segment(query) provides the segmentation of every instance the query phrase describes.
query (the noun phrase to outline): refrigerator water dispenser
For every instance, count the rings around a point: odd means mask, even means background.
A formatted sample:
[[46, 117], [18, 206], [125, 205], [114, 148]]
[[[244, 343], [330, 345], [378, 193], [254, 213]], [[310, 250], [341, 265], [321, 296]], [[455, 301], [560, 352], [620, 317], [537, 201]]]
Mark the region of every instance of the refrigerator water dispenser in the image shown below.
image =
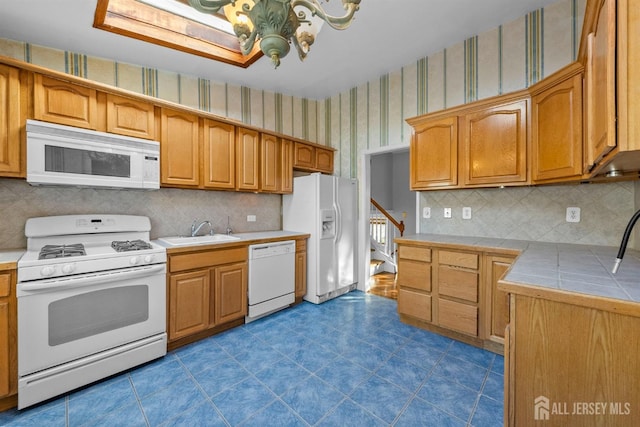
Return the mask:
[[321, 237], [322, 239], [335, 237], [335, 211], [332, 209], [325, 209], [321, 211], [321, 216], [320, 214], [322, 224], [321, 233]]

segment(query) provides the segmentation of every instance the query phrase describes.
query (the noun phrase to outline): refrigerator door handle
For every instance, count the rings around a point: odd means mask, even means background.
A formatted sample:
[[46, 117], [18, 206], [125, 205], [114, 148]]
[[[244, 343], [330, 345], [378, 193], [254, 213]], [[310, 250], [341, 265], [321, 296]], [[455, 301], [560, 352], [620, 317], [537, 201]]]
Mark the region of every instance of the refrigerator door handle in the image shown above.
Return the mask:
[[339, 197], [339, 184], [337, 179], [335, 179], [334, 184], [334, 198], [333, 203], [336, 214], [335, 223], [335, 227], [334, 244], [337, 244], [340, 239], [342, 235], [342, 213], [340, 203], [338, 203]]

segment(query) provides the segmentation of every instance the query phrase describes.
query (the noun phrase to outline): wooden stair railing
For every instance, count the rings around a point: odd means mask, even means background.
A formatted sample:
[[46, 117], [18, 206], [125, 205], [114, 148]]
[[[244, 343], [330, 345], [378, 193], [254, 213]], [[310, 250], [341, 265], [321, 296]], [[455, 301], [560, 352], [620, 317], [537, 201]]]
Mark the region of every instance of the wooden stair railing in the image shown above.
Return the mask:
[[394, 218], [377, 202], [372, 198], [370, 200], [373, 205], [399, 230], [400, 234], [401, 238], [402, 237], [404, 232], [405, 226], [403, 221], [402, 220], [399, 222]]

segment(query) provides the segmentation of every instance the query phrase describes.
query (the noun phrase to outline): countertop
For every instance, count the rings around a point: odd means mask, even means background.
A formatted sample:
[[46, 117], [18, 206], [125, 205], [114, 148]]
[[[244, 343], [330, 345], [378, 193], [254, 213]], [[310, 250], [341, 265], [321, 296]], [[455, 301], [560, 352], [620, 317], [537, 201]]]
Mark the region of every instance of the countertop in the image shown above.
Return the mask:
[[283, 230], [276, 230], [272, 231], [251, 232], [243, 233], [234, 233], [233, 236], [238, 237], [238, 240], [228, 241], [213, 243], [174, 246], [172, 246], [158, 240], [153, 240], [153, 242], [165, 247], [169, 254], [173, 253], [207, 249], [228, 247], [240, 245], [246, 245], [304, 238], [310, 237], [309, 233]]
[[518, 286], [529, 286], [547, 290], [554, 290], [615, 299], [630, 302], [640, 302], [640, 252], [628, 248], [617, 273], [613, 275], [611, 271], [618, 251], [617, 247], [605, 246], [539, 242], [478, 237], [454, 236], [431, 234], [417, 234], [396, 239], [396, 242], [422, 242], [447, 247], [465, 247], [470, 250], [488, 252], [495, 251], [512, 253], [518, 257], [502, 280], [505, 290], [514, 290]]
[[25, 249], [9, 249], [7, 250], [0, 250], [0, 270], [16, 269], [17, 265], [17, 261], [21, 258], [25, 251]]

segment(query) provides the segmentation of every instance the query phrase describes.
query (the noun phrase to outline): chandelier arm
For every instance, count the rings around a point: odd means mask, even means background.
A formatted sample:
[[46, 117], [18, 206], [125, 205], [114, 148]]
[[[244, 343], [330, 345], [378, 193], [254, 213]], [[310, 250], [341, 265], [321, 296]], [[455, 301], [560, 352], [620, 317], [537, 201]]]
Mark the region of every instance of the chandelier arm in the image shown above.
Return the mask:
[[188, 0], [189, 5], [200, 12], [205, 13], [216, 13], [220, 8], [229, 4], [233, 4], [237, 0]]
[[295, 47], [298, 54], [300, 60], [303, 61], [306, 57], [307, 55], [302, 48], [299, 43], [297, 38], [296, 37], [292, 37], [292, 42]]
[[243, 55], [247, 55], [250, 54], [254, 46], [258, 33], [255, 27], [249, 36], [249, 37], [240, 44], [241, 51]]
[[351, 23], [355, 12], [359, 10], [359, 5], [361, 0], [342, 0], [343, 6], [347, 13], [343, 16], [336, 16], [328, 15], [317, 0], [291, 0], [291, 7], [300, 6], [307, 8], [314, 15], [318, 16], [334, 29], [343, 30], [347, 28]]

